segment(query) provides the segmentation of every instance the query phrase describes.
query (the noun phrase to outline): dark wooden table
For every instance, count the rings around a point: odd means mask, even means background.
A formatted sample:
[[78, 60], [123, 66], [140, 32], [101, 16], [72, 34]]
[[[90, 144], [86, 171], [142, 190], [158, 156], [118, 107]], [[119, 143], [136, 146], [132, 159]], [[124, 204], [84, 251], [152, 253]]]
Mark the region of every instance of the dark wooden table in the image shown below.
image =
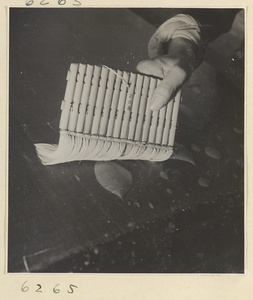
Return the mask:
[[[162, 163], [153, 163], [142, 161], [115, 162], [132, 174], [132, 185], [122, 199], [106, 190], [98, 183], [94, 171], [95, 162], [89, 161], [75, 162], [51, 166], [43, 166], [37, 157], [34, 144], [39, 142], [57, 143], [59, 136], [58, 128], [61, 102], [64, 94], [66, 73], [71, 62], [95, 64], [133, 72], [138, 61], [147, 57], [147, 43], [155, 28], [128, 9], [32, 9], [10, 9], [10, 71], [9, 166], [9, 225], [8, 272], [42, 271], [74, 255], [102, 245], [110, 247], [112, 253], [103, 258], [118, 256], [118, 266], [111, 269], [108, 265], [101, 271], [134, 272], [138, 271], [165, 272], [176, 272], [199, 271], [193, 265], [207, 265], [207, 270], [212, 270], [210, 259], [224, 260], [219, 255], [237, 251], [236, 255], [229, 258], [228, 266], [232, 265], [232, 272], [242, 272], [243, 268], [243, 94], [225, 82], [222, 87], [217, 85], [215, 69], [206, 63], [202, 64], [183, 89], [184, 101], [180, 111], [177, 139], [179, 146], [177, 160], [169, 160]], [[154, 264], [147, 263], [147, 267], [135, 268], [123, 263], [128, 257], [122, 258], [117, 241], [124, 236], [131, 239], [131, 234], [144, 243], [138, 247], [142, 257], [154, 235], [164, 240], [163, 251], [174, 254], [165, 267], [161, 269], [161, 260]], [[215, 148], [222, 156], [218, 159], [208, 156], [205, 151], [206, 147]], [[182, 264], [183, 253], [189, 252], [191, 264]], [[91, 268], [87, 263], [87, 269], [78, 267], [77, 271], [99, 271], [97, 267]], [[200, 178], [205, 178], [208, 186], [200, 186]], [[148, 226], [153, 226], [153, 234], [148, 233]], [[226, 241], [222, 247], [224, 236], [229, 236]], [[198, 244], [201, 249], [195, 249], [193, 244]], [[193, 159], [195, 165], [185, 160]], [[211, 244], [215, 248], [210, 252]], [[174, 255], [179, 250], [180, 256]], [[227, 271], [225, 267], [221, 271]]]

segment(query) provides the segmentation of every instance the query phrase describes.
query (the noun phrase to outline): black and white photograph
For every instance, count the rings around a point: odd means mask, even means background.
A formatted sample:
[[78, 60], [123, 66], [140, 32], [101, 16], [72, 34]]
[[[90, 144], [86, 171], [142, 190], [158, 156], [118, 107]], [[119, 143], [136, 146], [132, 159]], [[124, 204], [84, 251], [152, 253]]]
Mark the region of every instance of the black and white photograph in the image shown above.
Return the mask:
[[245, 60], [245, 9], [232, 7], [220, 8], [208, 8], [92, 7], [35, 7], [29, 0], [26, 7], [9, 7], [9, 53], [8, 190], [8, 214], [7, 273], [52, 273], [217, 274], [245, 274]]

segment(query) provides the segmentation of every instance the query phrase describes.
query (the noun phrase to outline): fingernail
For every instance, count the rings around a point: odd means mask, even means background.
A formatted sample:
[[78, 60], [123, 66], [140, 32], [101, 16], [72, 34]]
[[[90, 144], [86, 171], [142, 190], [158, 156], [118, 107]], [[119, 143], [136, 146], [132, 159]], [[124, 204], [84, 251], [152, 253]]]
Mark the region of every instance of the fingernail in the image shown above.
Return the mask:
[[163, 107], [165, 105], [166, 101], [164, 100], [165, 99], [158, 96], [155, 96], [152, 100], [150, 107], [151, 110], [156, 111]]
[[141, 72], [145, 71], [145, 67], [147, 63], [147, 60], [143, 60], [141, 61], [137, 64], [136, 69], [140, 72]]

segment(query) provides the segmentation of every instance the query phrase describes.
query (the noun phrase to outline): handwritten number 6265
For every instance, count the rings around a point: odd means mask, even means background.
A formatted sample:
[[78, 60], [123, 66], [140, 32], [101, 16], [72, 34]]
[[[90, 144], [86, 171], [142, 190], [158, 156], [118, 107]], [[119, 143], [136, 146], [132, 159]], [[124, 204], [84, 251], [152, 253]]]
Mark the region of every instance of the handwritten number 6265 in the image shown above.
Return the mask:
[[[34, 4], [35, 0], [25, 0], [25, 4], [26, 6], [30, 6]], [[62, 6], [66, 4], [67, 2], [67, 0], [57, 0], [58, 5]], [[49, 4], [49, 1], [44, 0], [40, 0], [40, 3], [39, 4], [44, 6]], [[75, 3], [72, 4], [75, 6], [80, 6], [81, 4], [80, 0], [71, 0]]]
[[[24, 292], [24, 293], [29, 291], [29, 286], [27, 285], [27, 281], [26, 281], [22, 284], [21, 289], [21, 291]], [[69, 290], [67, 290], [67, 293], [72, 294], [74, 293], [74, 288], [79, 288], [75, 285], [71, 284], [69, 286]], [[54, 286], [53, 291], [53, 292], [57, 294], [61, 292], [60, 288], [58, 288], [60, 284], [58, 284]], [[42, 293], [42, 286], [39, 284], [37, 284], [37, 288], [38, 287], [35, 291], [35, 292], [39, 292]]]

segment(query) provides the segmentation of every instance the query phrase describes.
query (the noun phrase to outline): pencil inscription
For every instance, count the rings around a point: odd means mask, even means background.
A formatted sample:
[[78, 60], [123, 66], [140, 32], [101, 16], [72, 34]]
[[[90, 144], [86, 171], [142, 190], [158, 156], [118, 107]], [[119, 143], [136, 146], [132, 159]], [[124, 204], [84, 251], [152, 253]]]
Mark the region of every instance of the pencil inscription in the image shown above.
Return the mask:
[[[64, 290], [60, 288], [60, 284], [58, 283], [52, 288], [52, 292], [56, 294], [63, 292], [67, 292], [69, 294], [73, 294], [78, 287], [77, 286], [73, 284], [69, 284], [68, 288], [66, 291], [64, 288]], [[21, 289], [21, 291], [24, 293], [28, 292], [29, 290], [32, 291], [28, 285], [27, 281], [26, 281], [22, 284]], [[34, 289], [34, 292], [37, 292], [42, 293], [43, 291], [42, 286], [41, 284], [37, 284], [37, 289]]]
[[74, 6], [78, 6], [82, 5], [81, 0], [53, 0], [49, 1], [45, 0], [25, 0], [25, 4], [26, 6], [39, 5], [44, 6], [48, 5], [53, 4], [61, 6], [63, 6], [67, 4], [73, 5]]

